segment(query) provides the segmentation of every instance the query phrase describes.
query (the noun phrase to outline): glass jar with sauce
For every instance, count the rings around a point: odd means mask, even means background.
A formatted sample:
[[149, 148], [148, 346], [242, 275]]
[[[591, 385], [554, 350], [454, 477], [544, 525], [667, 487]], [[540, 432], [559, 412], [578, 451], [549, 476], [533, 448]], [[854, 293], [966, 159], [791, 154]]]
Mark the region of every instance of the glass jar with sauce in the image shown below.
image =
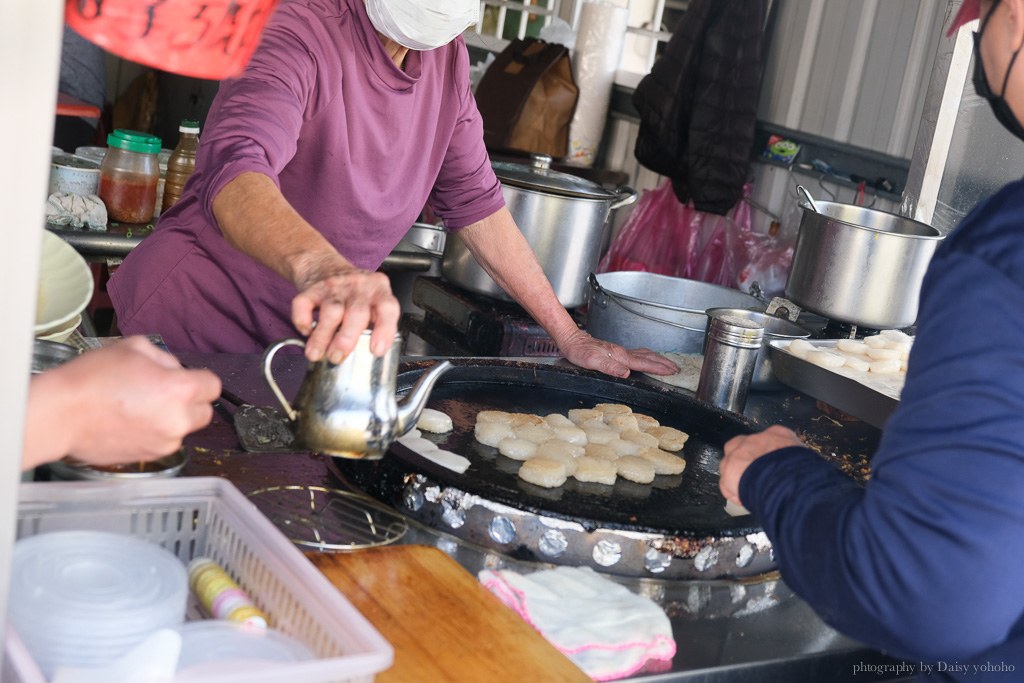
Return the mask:
[[162, 148], [160, 138], [144, 133], [122, 129], [117, 129], [107, 137], [108, 149], [101, 164], [99, 196], [106, 206], [110, 220], [136, 224], [146, 223], [152, 220], [156, 203], [157, 185], [159, 178], [158, 154]]

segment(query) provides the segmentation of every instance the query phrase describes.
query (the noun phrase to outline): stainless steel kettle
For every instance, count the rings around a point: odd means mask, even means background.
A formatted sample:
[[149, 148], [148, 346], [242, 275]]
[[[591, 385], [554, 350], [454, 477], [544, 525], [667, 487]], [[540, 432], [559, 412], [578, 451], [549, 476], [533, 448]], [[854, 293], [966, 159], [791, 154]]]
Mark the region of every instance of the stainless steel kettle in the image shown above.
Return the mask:
[[272, 361], [277, 352], [285, 346], [305, 347], [305, 340], [291, 338], [277, 342], [265, 351], [262, 364], [265, 380], [295, 426], [296, 436], [304, 446], [316, 452], [352, 459], [380, 459], [394, 440], [411, 430], [416, 423], [438, 378], [453, 366], [444, 360], [422, 376], [405, 399], [399, 404], [395, 395], [397, 370], [401, 345], [401, 335], [396, 335], [395, 342], [383, 357], [375, 357], [370, 350], [370, 330], [362, 333], [353, 351], [338, 365], [322, 360], [310, 365], [293, 405], [286, 399], [272, 374]]

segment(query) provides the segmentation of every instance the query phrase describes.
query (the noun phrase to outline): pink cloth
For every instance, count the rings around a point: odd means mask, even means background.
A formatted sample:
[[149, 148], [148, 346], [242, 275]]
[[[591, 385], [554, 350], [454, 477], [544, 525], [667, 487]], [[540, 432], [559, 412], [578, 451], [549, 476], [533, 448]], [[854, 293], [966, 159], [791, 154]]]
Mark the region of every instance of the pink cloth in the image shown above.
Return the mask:
[[589, 568], [560, 567], [524, 575], [508, 570], [484, 570], [478, 575], [482, 584], [535, 628], [552, 644], [595, 680], [608, 681], [626, 677], [638, 671], [651, 661], [669, 661], [675, 656], [676, 648], [669, 619], [657, 604], [598, 574]]
[[404, 70], [397, 68], [383, 48], [366, 15], [364, 0], [290, 0], [280, 4], [243, 76], [222, 83], [202, 131], [196, 169], [178, 203], [160, 218], [156, 231], [139, 245], [112, 277], [108, 287], [124, 333], [159, 333], [172, 351], [258, 352], [273, 341], [296, 334], [290, 320], [290, 303], [296, 292], [290, 283], [225, 243], [210, 209], [221, 188], [243, 172], [259, 172], [275, 180], [292, 206], [357, 266], [375, 270], [428, 204], [450, 229], [460, 229], [503, 207], [501, 188], [491, 168], [482, 139], [482, 123], [470, 89], [468, 54], [461, 38], [440, 49], [407, 54]]

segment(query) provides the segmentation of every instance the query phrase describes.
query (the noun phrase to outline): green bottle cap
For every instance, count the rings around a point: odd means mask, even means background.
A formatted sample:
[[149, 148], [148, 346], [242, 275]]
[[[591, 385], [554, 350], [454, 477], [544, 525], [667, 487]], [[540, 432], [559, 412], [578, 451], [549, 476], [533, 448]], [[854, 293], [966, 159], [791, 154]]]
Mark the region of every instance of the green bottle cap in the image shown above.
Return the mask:
[[149, 134], [131, 130], [123, 129], [117, 129], [109, 134], [107, 140], [108, 146], [135, 152], [156, 154], [160, 152], [162, 142], [160, 138]]

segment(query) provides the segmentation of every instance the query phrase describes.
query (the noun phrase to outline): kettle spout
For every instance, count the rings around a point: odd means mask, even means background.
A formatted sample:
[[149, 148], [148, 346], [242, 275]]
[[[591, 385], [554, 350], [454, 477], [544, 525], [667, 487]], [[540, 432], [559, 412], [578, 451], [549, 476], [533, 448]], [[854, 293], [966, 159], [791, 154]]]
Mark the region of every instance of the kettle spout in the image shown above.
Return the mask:
[[408, 433], [416, 424], [425, 406], [430, 393], [441, 375], [453, 367], [449, 361], [444, 361], [434, 366], [417, 381], [408, 395], [398, 406], [396, 426], [396, 438]]

